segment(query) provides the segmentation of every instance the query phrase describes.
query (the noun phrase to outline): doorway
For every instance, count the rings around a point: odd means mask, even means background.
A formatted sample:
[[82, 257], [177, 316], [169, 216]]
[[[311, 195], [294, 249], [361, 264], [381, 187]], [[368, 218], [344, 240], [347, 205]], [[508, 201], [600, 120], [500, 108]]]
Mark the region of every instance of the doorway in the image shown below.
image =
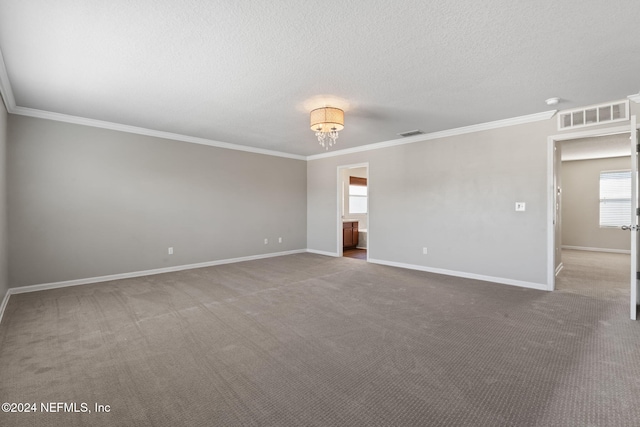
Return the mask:
[[556, 268], [555, 290], [569, 291], [617, 289], [620, 293], [629, 288], [630, 248], [629, 232], [620, 228], [629, 223], [631, 187], [630, 170], [631, 150], [628, 133], [581, 138], [556, 142], [557, 167], [556, 180], [556, 210], [559, 210], [556, 222], [560, 227], [556, 230], [556, 246], [560, 254], [560, 268]]
[[[549, 290], [556, 290], [556, 275], [562, 274], [562, 247], [566, 242], [562, 242], [562, 227], [566, 228], [568, 224], [567, 219], [558, 214], [562, 209], [562, 204], [566, 202], [566, 195], [563, 190], [563, 163], [559, 157], [561, 153], [565, 154], [582, 144], [588, 146], [590, 150], [601, 151], [611, 149], [611, 140], [617, 140], [626, 152], [625, 169], [630, 170], [631, 182], [631, 202], [628, 206], [627, 217], [630, 225], [625, 229], [637, 230], [637, 215], [631, 215], [637, 205], [637, 153], [635, 147], [637, 137], [635, 115], [631, 119], [631, 126], [622, 126], [548, 137], [548, 161], [550, 173], [549, 180], [549, 223], [548, 240], [549, 244], [548, 255]], [[638, 287], [636, 279], [638, 248], [637, 233], [623, 233], [619, 230], [614, 230], [614, 234], [621, 235], [629, 244], [629, 262], [630, 268], [626, 272], [626, 277], [630, 279], [627, 285], [630, 290], [630, 314], [632, 319], [636, 319], [636, 310]], [[580, 244], [570, 250], [582, 250], [597, 249], [599, 244], [593, 246]], [[591, 207], [596, 210], [595, 216], [599, 215], [598, 206], [600, 195], [595, 195], [596, 206]], [[582, 234], [588, 234], [580, 224], [578, 228]], [[602, 223], [596, 223], [593, 230], [602, 227]], [[617, 248], [619, 253], [625, 250]], [[606, 157], [601, 152], [600, 157]], [[634, 144], [628, 139], [633, 139]], [[614, 247], [612, 252], [617, 252]], [[592, 205], [594, 196], [592, 193]]]
[[338, 228], [337, 239], [338, 243], [337, 254], [341, 256], [368, 261], [370, 243], [369, 210], [369, 172], [368, 163], [338, 166]]

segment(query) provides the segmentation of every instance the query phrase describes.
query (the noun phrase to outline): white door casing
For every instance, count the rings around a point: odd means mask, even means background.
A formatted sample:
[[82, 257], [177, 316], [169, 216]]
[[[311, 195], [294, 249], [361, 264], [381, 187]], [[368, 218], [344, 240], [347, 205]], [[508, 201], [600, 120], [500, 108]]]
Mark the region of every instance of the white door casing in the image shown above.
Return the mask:
[[630, 286], [630, 318], [636, 321], [638, 298], [638, 242], [639, 237], [637, 208], [638, 210], [638, 154], [637, 150], [638, 144], [638, 133], [637, 128], [636, 117], [634, 114], [631, 118], [630, 140], [631, 148], [631, 211], [630, 215], [631, 219], [631, 235]]
[[[556, 144], [560, 142], [565, 141], [590, 137], [595, 137], [618, 134], [626, 134], [630, 132], [629, 125], [620, 125], [601, 129], [597, 129], [554, 135], [547, 137], [548, 183], [548, 197], [547, 260], [547, 289], [551, 291], [555, 290], [555, 278], [557, 269], [556, 244], [561, 243], [556, 241], [556, 205], [558, 197], [556, 184], [557, 180], [556, 174], [560, 173], [559, 162], [556, 162]], [[635, 150], [635, 143], [633, 143], [632, 156], [632, 163], [634, 163], [637, 172], [637, 154]], [[637, 291], [635, 277], [636, 273], [634, 272], [633, 292], [634, 302], [639, 295]], [[635, 130], [636, 122], [635, 115], [631, 119], [632, 122], [631, 127]], [[631, 255], [634, 260], [637, 260], [637, 242], [635, 252]], [[635, 216], [635, 207], [636, 201], [632, 201], [632, 208]], [[634, 136], [638, 132], [632, 132], [632, 140], [635, 141]], [[637, 264], [631, 267], [636, 268]], [[640, 233], [631, 233], [634, 235]]]

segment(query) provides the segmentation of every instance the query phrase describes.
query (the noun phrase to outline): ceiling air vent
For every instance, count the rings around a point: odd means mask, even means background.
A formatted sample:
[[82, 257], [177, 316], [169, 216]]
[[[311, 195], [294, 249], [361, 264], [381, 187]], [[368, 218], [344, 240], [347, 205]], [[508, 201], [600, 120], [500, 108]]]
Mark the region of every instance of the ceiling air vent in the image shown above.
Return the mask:
[[417, 135], [424, 134], [424, 132], [418, 129], [414, 130], [404, 132], [396, 134], [402, 137], [408, 137]]
[[629, 120], [629, 101], [625, 100], [609, 103], [590, 106], [577, 109], [565, 110], [558, 113], [558, 130], [563, 130], [572, 129], [601, 124]]

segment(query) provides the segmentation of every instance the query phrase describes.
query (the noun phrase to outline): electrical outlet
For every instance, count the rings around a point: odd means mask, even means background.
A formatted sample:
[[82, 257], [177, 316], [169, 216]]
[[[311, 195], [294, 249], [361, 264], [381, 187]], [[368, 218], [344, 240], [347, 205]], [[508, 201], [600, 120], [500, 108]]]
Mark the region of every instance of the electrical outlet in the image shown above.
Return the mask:
[[267, 245], [268, 243], [268, 238], [265, 238], [264, 240], [264, 244]]
[[171, 255], [175, 252], [173, 252], [173, 247], [169, 247], [168, 250], [168, 254]]
[[427, 247], [423, 247], [423, 253], [424, 255], [428, 254], [428, 252]]
[[282, 243], [283, 239], [282, 241], [282, 237], [279, 237], [278, 239], [278, 243]]
[[515, 205], [515, 211], [524, 211], [526, 210], [526, 206], [525, 202], [516, 202]]

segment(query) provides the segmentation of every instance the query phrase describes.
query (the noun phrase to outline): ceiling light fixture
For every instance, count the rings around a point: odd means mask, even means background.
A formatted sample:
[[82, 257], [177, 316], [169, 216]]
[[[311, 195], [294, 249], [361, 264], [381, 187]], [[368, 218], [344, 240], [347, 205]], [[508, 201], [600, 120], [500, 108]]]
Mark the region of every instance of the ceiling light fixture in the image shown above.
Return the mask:
[[560, 99], [557, 97], [553, 97], [546, 100], [545, 101], [546, 104], [550, 106], [556, 105], [559, 103]]
[[335, 145], [338, 137], [338, 132], [344, 128], [344, 111], [338, 108], [330, 107], [324, 107], [315, 109], [310, 112], [310, 128], [314, 131], [320, 145], [327, 150], [331, 146]]

